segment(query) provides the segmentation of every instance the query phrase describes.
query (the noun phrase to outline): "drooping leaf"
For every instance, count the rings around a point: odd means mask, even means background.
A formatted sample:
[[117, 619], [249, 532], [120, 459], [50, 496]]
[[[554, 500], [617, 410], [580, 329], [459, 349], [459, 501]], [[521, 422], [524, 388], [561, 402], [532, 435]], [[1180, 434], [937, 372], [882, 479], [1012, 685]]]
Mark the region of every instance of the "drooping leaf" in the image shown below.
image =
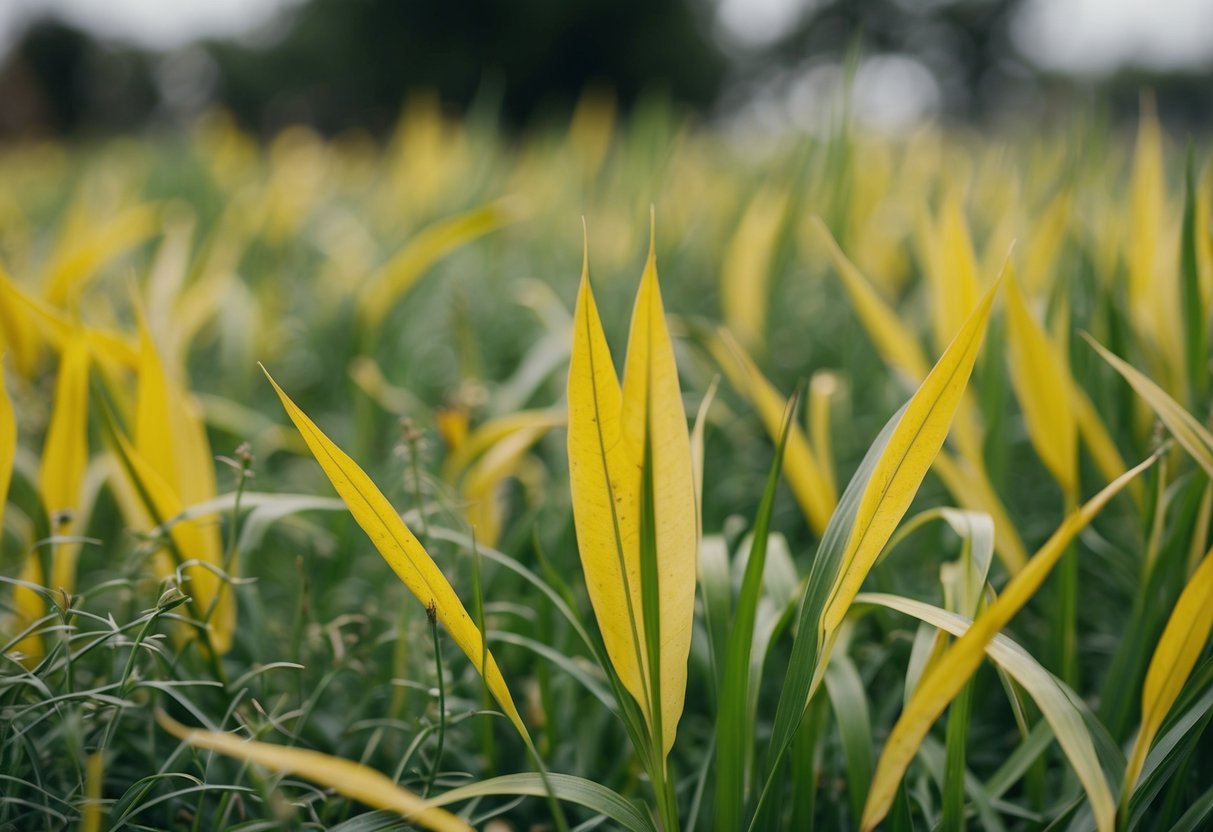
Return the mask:
[[529, 737], [496, 661], [491, 652], [485, 649], [483, 637], [447, 579], [429, 554], [405, 524], [396, 510], [360, 467], [325, 435], [287, 395], [266, 371], [266, 375], [291, 419], [300, 432], [318, 462], [360, 526], [402, 581], [422, 604], [432, 608], [434, 613], [466, 656], [478, 669], [482, 668], [488, 688], [523, 738]]
[[[1063, 683], [1047, 671], [1015, 641], [1001, 634], [989, 640], [984, 649], [989, 658], [1003, 669], [1024, 688], [1036, 703], [1083, 785], [1093, 805], [1099, 804], [1098, 815], [1103, 818], [1116, 809], [1112, 794], [1082, 715], [1074, 705], [1075, 695], [1065, 689]], [[908, 598], [880, 593], [864, 593], [857, 597], [857, 603], [872, 603], [907, 614], [958, 637], [964, 636], [973, 623], [968, 617]]]
[[179, 739], [197, 748], [210, 750], [282, 773], [298, 775], [370, 807], [396, 812], [414, 823], [436, 832], [472, 832], [472, 827], [451, 813], [435, 806], [419, 796], [403, 788], [387, 776], [365, 765], [315, 751], [248, 740], [229, 733], [191, 729], [174, 721], [162, 712], [157, 712], [157, 719], [162, 728]]
[[[1012, 578], [999, 597], [979, 615], [962, 637], [927, 671], [890, 734], [878, 764], [862, 823], [863, 830], [873, 830], [890, 808], [905, 771], [931, 726], [979, 666], [986, 647], [1011, 619], [1031, 598], [1078, 534], [1129, 481], [1154, 461], [1150, 458], [1124, 474], [1068, 517], [1021, 571]], [[1112, 829], [1114, 806], [1111, 813], [1099, 816], [1101, 832]]]

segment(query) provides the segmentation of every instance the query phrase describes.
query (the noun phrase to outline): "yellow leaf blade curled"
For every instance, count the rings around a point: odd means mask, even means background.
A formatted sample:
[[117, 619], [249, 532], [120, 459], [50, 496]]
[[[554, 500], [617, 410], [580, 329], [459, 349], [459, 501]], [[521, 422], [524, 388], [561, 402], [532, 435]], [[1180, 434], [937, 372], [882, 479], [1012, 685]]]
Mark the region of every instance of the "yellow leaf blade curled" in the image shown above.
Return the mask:
[[1011, 378], [1022, 409], [1029, 437], [1038, 455], [1060, 486], [1067, 498], [1076, 499], [1078, 492], [1077, 451], [1077, 429], [1068, 391], [1070, 387], [1069, 373], [1063, 366], [1048, 336], [1033, 316], [1019, 286], [1018, 279], [1012, 274], [1007, 282], [1007, 313]]
[[[979, 615], [963, 636], [928, 669], [889, 735], [877, 766], [861, 823], [861, 830], [872, 830], [887, 814], [905, 771], [931, 726], [980, 665], [986, 647], [1038, 590], [1074, 539], [1116, 494], [1155, 460], [1150, 458], [1122, 475], [1066, 519], [1020, 572], [1014, 576], [997, 599]], [[1099, 832], [1110, 832], [1114, 825], [1115, 806], [1093, 805]], [[1089, 794], [1100, 788], [1100, 784], [1083, 782]]]
[[160, 726], [172, 735], [194, 747], [213, 751], [282, 773], [297, 775], [331, 789], [344, 796], [373, 808], [398, 813], [413, 823], [436, 832], [471, 832], [472, 827], [446, 810], [432, 806], [419, 796], [401, 787], [392, 779], [372, 768], [352, 761], [314, 751], [242, 739], [230, 733], [191, 729], [173, 720], [161, 711], [156, 714]]
[[651, 454], [659, 603], [661, 731], [665, 754], [670, 750], [683, 709], [692, 630], [697, 570], [698, 530], [694, 479], [689, 432], [681, 394], [673, 346], [664, 315], [652, 241], [631, 319], [622, 393], [624, 434], [630, 438], [625, 447], [643, 449], [647, 440]]
[[881, 550], [907, 510], [927, 472], [941, 449], [961, 400], [981, 345], [999, 283], [995, 282], [976, 307], [909, 402], [876, 466], [860, 500], [851, 534], [842, 558], [842, 569], [824, 618], [826, 633], [836, 630]]
[[1127, 764], [1124, 783], [1123, 801], [1130, 797], [1139, 777], [1151, 745], [1164, 719], [1178, 697], [1213, 630], [1213, 551], [1209, 551], [1185, 587], [1173, 608], [1151, 659], [1142, 693], [1142, 722]]
[[358, 523], [387, 562], [413, 594], [427, 607], [433, 606], [435, 615], [476, 668], [482, 668], [488, 688], [520, 734], [530, 739], [495, 659], [484, 643], [482, 635], [445, 576], [387, 499], [358, 465], [326, 436], [277, 384], [269, 373], [265, 372], [288, 414], [332, 484]]

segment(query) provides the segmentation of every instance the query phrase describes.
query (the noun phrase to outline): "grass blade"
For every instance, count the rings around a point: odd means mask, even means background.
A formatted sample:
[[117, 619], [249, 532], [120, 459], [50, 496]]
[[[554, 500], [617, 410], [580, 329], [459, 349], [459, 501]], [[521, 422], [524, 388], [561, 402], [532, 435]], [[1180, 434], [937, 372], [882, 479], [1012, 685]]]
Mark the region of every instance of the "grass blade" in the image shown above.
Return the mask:
[[423, 605], [434, 608], [435, 614], [470, 661], [479, 669], [484, 659], [485, 680], [492, 694], [522, 737], [529, 740], [529, 736], [494, 657], [484, 647], [483, 637], [445, 576], [387, 499], [355, 462], [331, 441], [265, 372], [288, 414], [332, 484], [358, 523], [393, 570]]
[[[1076, 536], [1125, 485], [1155, 460], [1151, 457], [1114, 481], [1077, 511], [1069, 516], [1029, 562], [1010, 582], [996, 601], [980, 614], [964, 634], [926, 673], [889, 736], [879, 762], [862, 823], [863, 830], [874, 829], [888, 811], [904, 773], [930, 727], [979, 666], [986, 646], [1035, 593]], [[1110, 808], [1105, 805], [1096, 806], [1100, 832], [1112, 829], [1115, 813], [1114, 802]]]
[[451, 813], [402, 788], [387, 776], [362, 764], [314, 751], [242, 739], [232, 734], [187, 728], [161, 712], [157, 712], [157, 720], [163, 729], [179, 739], [195, 747], [210, 750], [279, 772], [298, 775], [331, 789], [353, 800], [374, 808], [396, 812], [414, 823], [436, 832], [471, 832], [472, 827]]

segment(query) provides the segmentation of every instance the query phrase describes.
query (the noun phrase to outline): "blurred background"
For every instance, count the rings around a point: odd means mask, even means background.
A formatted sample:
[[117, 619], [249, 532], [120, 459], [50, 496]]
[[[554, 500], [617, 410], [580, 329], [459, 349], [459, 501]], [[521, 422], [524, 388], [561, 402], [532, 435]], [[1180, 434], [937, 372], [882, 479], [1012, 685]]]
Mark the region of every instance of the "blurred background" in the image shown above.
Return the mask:
[[96, 135], [142, 128], [176, 129], [217, 108], [227, 109], [244, 127], [264, 135], [301, 122], [330, 135], [355, 128], [383, 134], [394, 122], [410, 92], [429, 90], [453, 113], [484, 116], [518, 129], [564, 118], [584, 88], [612, 91], [624, 111], [656, 101], [713, 124], [805, 131], [823, 130], [843, 102], [855, 120], [873, 129], [901, 131], [931, 119], [1012, 128], [1083, 106], [1111, 119], [1136, 116], [1139, 90], [1153, 88], [1162, 116], [1173, 123], [1204, 125], [1213, 115], [1213, 0], [740, 0], [133, 0], [0, 0], [0, 136]]

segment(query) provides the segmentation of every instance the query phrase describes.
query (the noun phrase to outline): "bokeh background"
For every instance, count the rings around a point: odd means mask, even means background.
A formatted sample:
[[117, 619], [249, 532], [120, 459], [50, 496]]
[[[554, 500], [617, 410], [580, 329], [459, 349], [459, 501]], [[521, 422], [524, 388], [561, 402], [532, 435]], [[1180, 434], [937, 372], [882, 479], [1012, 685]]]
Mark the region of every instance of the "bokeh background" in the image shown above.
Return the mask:
[[516, 129], [563, 118], [586, 86], [611, 90], [625, 111], [655, 99], [718, 125], [811, 131], [822, 129], [845, 97], [850, 115], [867, 127], [898, 130], [939, 118], [1012, 128], [1084, 107], [1111, 118], [1136, 117], [1139, 90], [1154, 89], [1163, 118], [1182, 125], [1204, 125], [1213, 113], [1213, 0], [585, 0], [3, 0], [0, 4], [0, 136], [105, 134], [142, 128], [173, 129], [219, 107], [228, 110], [248, 129], [267, 136], [288, 124], [307, 123], [330, 135], [354, 128], [383, 133], [393, 124], [411, 91], [435, 91], [449, 112], [488, 116]]

